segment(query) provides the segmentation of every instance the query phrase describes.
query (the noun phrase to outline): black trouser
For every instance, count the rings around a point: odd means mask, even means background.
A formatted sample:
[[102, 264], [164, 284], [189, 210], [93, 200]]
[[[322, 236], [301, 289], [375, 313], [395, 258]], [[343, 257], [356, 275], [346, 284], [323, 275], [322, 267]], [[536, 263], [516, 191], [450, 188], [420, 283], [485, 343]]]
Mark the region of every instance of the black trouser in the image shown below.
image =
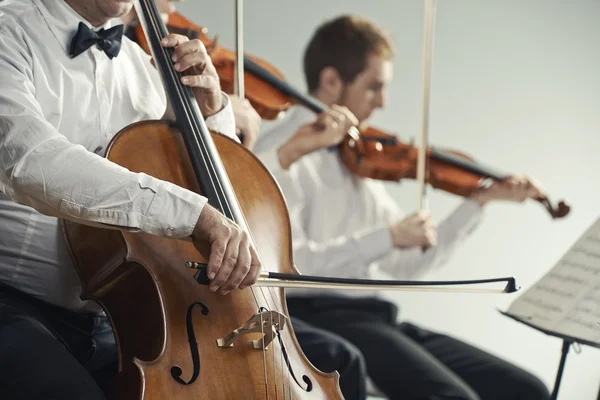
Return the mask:
[[529, 373], [503, 360], [454, 338], [426, 330], [409, 323], [396, 324], [397, 308], [391, 303], [377, 299], [356, 299], [340, 297], [321, 297], [317, 298], [287, 298], [290, 316], [300, 318], [318, 327], [328, 330], [346, 338], [360, 349], [366, 361], [368, 374], [377, 387], [391, 399], [416, 400], [462, 399], [501, 400], [542, 400], [550, 398], [548, 390], [541, 381]]
[[0, 290], [0, 398], [7, 400], [17, 399], [38, 400], [105, 400], [101, 387], [117, 372], [117, 357], [114, 336], [107, 317], [94, 314], [82, 314], [53, 306], [2, 286]]
[[[117, 371], [117, 356], [114, 336], [107, 317], [93, 314], [81, 314], [50, 305], [2, 285], [0, 289], [0, 400], [105, 400], [101, 388]], [[337, 370], [341, 374], [340, 385], [347, 400], [365, 399], [364, 377], [366, 368], [358, 350], [341, 338], [296, 320], [292, 320], [293, 327], [299, 340], [305, 344], [305, 353], [315, 366], [325, 372]]]
[[336, 371], [340, 374], [339, 385], [345, 400], [366, 400], [366, 365], [359, 349], [342, 337], [331, 332], [312, 326], [301, 320], [292, 317], [292, 325], [299, 343], [308, 360], [318, 369], [327, 373]]

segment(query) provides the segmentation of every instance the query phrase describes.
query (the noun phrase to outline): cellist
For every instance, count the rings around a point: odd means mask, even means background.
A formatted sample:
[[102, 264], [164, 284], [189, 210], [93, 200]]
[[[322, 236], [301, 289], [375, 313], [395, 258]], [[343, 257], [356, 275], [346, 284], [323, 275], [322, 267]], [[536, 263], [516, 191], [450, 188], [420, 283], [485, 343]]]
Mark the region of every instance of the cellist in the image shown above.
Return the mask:
[[[299, 140], [321, 118], [302, 105], [294, 105], [283, 119], [276, 121], [261, 131], [255, 149], [276, 177], [286, 197], [292, 222], [294, 260], [302, 274], [366, 279], [377, 268], [393, 275], [395, 279], [412, 279], [444, 263], [480, 222], [486, 204], [501, 200], [517, 202], [540, 195], [541, 190], [533, 180], [523, 176], [512, 176], [503, 182], [493, 184], [463, 202], [438, 228], [428, 212], [404, 215], [380, 181], [357, 177], [348, 171], [335, 151], [314, 146], [316, 150], [306, 155], [306, 146], [298, 147]], [[378, 388], [391, 399], [540, 399], [549, 399], [548, 390], [538, 378], [505, 361], [461, 341], [407, 322], [397, 323], [397, 307], [374, 293], [289, 289], [287, 301], [290, 314], [347, 338], [361, 350], [367, 363], [368, 374]], [[374, 111], [385, 106], [385, 91], [391, 80], [395, 50], [390, 36], [364, 17], [344, 15], [327, 21], [315, 31], [304, 53], [304, 74], [310, 94], [328, 106], [336, 105], [347, 107], [359, 124], [366, 123]], [[344, 113], [330, 123], [346, 128], [350, 117]], [[314, 141], [324, 140], [318, 135], [311, 135]]]
[[[150, 57], [131, 41], [122, 39], [123, 25], [113, 26], [111, 20], [130, 12], [132, 0], [22, 0], [0, 2], [0, 392], [2, 399], [105, 399], [100, 385], [116, 371], [116, 348], [109, 321], [97, 305], [81, 301], [79, 281], [58, 226], [59, 218], [114, 229], [137, 231], [210, 246], [211, 290], [224, 294], [256, 283], [261, 264], [246, 233], [207, 203], [205, 197], [144, 174], [130, 172], [100, 156], [110, 140], [121, 128], [140, 120], [173, 118], [158, 72], [151, 64]], [[193, 89], [201, 111], [209, 128], [235, 138], [235, 125], [230, 99], [220, 89], [219, 79], [203, 45], [179, 35], [165, 37], [164, 47], [175, 47], [176, 65], [185, 75], [181, 81]]]
[[[355, 346], [339, 335], [318, 328], [304, 322], [296, 317], [292, 321], [296, 337], [301, 345], [306, 356], [319, 370], [326, 372], [338, 371], [340, 375], [340, 387], [344, 396], [347, 400], [362, 399], [366, 398], [366, 368], [361, 354]], [[244, 143], [251, 151], [261, 122], [261, 118], [247, 100], [240, 100], [236, 95], [230, 95], [237, 128], [244, 133]], [[133, 29], [138, 22], [136, 10], [133, 9], [121, 19], [126, 27], [125, 34], [134, 41], [137, 39]], [[172, 0], [156, 0], [156, 4], [164, 22], [168, 25], [169, 15], [176, 11]], [[331, 132], [336, 137], [341, 137], [348, 126], [341, 126]], [[332, 134], [320, 132], [322, 138], [326, 138]], [[329, 144], [323, 140], [320, 145], [325, 146]], [[312, 144], [318, 143], [311, 140]]]

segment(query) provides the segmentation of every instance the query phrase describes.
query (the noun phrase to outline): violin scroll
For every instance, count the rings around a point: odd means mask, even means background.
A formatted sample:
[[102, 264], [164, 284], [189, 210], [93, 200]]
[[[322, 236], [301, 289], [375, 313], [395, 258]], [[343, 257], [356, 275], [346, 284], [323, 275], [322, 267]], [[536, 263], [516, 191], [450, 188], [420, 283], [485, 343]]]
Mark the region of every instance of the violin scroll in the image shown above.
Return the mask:
[[564, 217], [569, 214], [570, 210], [570, 206], [563, 200], [558, 202], [557, 206], [553, 206], [549, 199], [545, 196], [534, 199], [541, 203], [547, 210], [553, 219], [559, 219]]

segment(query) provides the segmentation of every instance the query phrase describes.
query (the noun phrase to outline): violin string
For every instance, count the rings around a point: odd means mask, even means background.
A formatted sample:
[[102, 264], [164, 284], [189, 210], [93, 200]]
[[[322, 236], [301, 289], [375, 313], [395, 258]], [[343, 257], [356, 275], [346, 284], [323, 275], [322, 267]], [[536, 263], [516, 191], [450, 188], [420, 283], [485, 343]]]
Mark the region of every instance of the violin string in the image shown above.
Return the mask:
[[[208, 129], [201, 130], [195, 119], [191, 117], [193, 114], [190, 108], [194, 105], [185, 101], [187, 97], [185, 95], [183, 86], [181, 85], [176, 72], [171, 65], [171, 68], [167, 68], [164, 72], [171, 75], [172, 82], [178, 83], [173, 86], [178, 93], [178, 97], [183, 100], [184, 110], [186, 114], [186, 119], [193, 127], [195, 143], [200, 152], [203, 163], [209, 175], [214, 192], [217, 193], [216, 199], [222, 212], [228, 211], [232, 219], [235, 220], [233, 211], [227, 199], [226, 192], [221, 181], [218, 178], [216, 168], [210, 156], [211, 152], [207, 149], [207, 144], [199, 133], [203, 131], [207, 133]], [[148, 16], [148, 29], [152, 29], [155, 37], [160, 38], [160, 23], [165, 24], [158, 19], [156, 9], [151, 7], [155, 4], [150, 5], [147, 0], [137, 0], [141, 2], [146, 1], [146, 10], [154, 10], [154, 12], [150, 12]], [[262, 352], [265, 384], [268, 389], [268, 379], [266, 355], [266, 350], [264, 344], [264, 326], [261, 313], [261, 330], [263, 341]], [[156, 46], [162, 54], [165, 61], [170, 59], [167, 49], [162, 46]], [[254, 299], [257, 310], [261, 310], [253, 286], [250, 289]], [[264, 299], [266, 299], [262, 288], [259, 289]], [[229, 192], [234, 194], [233, 189]], [[268, 391], [267, 389], [266, 394], [268, 399]], [[226, 173], [221, 175], [227, 177]]]

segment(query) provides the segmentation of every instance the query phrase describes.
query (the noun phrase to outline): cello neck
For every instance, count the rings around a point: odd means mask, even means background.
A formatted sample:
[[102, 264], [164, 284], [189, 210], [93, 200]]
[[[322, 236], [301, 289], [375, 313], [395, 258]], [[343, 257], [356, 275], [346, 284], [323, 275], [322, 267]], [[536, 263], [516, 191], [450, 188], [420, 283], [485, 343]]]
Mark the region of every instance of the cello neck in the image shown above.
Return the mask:
[[221, 160], [191, 88], [183, 85], [180, 80], [183, 75], [175, 69], [171, 58], [173, 52], [172, 48], [164, 48], [159, 42], [169, 33], [153, 0], [136, 0], [135, 5], [138, 16], [148, 42], [153, 58], [162, 78], [166, 93], [176, 118], [175, 125], [181, 132], [199, 187], [203, 188], [203, 195], [207, 197], [210, 204], [221, 211], [224, 215], [238, 223], [243, 224], [244, 219]]

